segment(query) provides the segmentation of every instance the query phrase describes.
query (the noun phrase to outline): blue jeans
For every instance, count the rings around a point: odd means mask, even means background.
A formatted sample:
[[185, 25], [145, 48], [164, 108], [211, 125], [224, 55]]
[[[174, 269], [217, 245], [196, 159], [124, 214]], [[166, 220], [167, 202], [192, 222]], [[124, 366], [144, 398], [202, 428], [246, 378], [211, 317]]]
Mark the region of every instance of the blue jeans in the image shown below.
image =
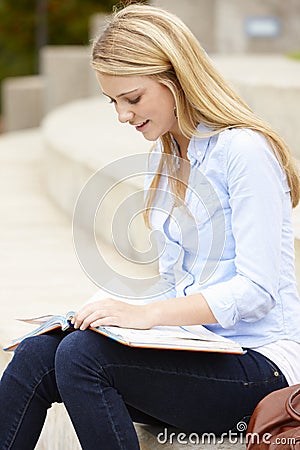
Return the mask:
[[274, 364], [257, 352], [250, 350], [244, 355], [230, 355], [185, 351], [130, 348], [89, 330], [68, 332], [55, 332], [24, 340], [17, 349], [1, 380], [0, 389], [0, 450], [34, 450], [48, 410], [53, 402], [64, 402], [83, 450], [137, 450], [139, 446], [133, 422], [167, 424], [185, 431], [198, 433], [211, 432], [218, 435], [233, 429], [238, 422], [249, 418], [259, 400], [272, 391], [287, 386], [286, 380]]

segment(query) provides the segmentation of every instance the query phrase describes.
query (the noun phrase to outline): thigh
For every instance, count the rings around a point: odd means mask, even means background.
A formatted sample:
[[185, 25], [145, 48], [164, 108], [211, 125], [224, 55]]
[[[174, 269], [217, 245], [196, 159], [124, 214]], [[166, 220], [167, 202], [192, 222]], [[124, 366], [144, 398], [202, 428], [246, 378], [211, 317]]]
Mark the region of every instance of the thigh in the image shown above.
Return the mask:
[[250, 416], [259, 400], [271, 391], [286, 386], [286, 382], [279, 370], [262, 355], [251, 350], [243, 355], [237, 355], [171, 350], [144, 349], [128, 347], [88, 330], [83, 332], [79, 331], [70, 335], [68, 341], [64, 340], [61, 345], [68, 344], [68, 352], [74, 356], [79, 353], [81, 364], [92, 365], [101, 372], [102, 377], [104, 372], [107, 380], [121, 395], [130, 410], [137, 411], [173, 426], [189, 431], [222, 433], [231, 429], [246, 416]]
[[22, 341], [15, 350], [14, 355], [5, 372], [13, 372], [15, 376], [18, 375], [29, 381], [31, 377], [39, 377], [39, 374], [54, 369], [55, 354], [58, 346], [62, 339], [66, 337], [66, 333], [57, 330], [44, 334], [27, 338]]

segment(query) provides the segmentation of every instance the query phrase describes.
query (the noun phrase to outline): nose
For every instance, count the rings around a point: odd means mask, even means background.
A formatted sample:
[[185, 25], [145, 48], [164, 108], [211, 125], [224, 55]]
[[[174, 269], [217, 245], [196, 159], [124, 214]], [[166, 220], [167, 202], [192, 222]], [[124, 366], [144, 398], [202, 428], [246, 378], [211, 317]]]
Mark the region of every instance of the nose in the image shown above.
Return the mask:
[[134, 115], [132, 111], [126, 106], [122, 106], [122, 107], [119, 106], [115, 109], [117, 109], [118, 116], [118, 120], [122, 123], [124, 123], [128, 122], [132, 120]]

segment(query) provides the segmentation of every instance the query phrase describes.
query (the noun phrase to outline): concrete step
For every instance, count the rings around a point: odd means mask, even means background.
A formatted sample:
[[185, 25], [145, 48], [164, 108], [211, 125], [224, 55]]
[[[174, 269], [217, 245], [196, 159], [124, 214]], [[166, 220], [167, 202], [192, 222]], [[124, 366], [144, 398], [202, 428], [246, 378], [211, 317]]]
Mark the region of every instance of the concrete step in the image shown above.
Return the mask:
[[300, 91], [300, 65], [298, 61], [290, 59], [284, 55], [276, 54], [261, 54], [231, 55], [217, 54], [213, 56], [213, 60], [220, 71], [234, 87], [253, 110], [257, 114], [270, 124], [286, 141], [290, 147], [295, 158], [300, 159], [300, 137], [297, 131], [298, 125], [297, 112], [299, 111]]
[[[157, 427], [147, 425], [135, 424], [135, 426], [139, 441], [141, 450], [239, 450], [244, 450], [246, 446], [243, 438], [236, 434], [225, 436], [216, 436], [209, 434], [201, 436], [196, 433], [183, 433], [176, 430]], [[55, 404], [48, 413], [46, 425], [40, 437], [36, 450], [80, 450], [81, 446], [73, 429], [69, 418], [63, 405], [59, 404]]]
[[0, 251], [2, 257], [2, 263], [0, 267], [1, 310], [0, 321], [0, 335], [1, 343], [9, 337], [28, 331], [28, 326], [14, 321], [16, 317], [26, 317], [40, 313], [58, 313], [78, 306], [97, 289], [82, 270], [74, 252], [70, 217], [60, 210], [46, 194], [44, 179], [41, 170], [44, 151], [40, 130], [31, 130], [1, 135], [0, 140]]
[[141, 445], [141, 450], [245, 450], [246, 447], [244, 438], [233, 433], [226, 436], [216, 436], [212, 434], [202, 435], [202, 436], [196, 433], [186, 433], [176, 430], [136, 424], [136, 429]]
[[[115, 235], [123, 235], [124, 226], [130, 222], [130, 237], [134, 246], [146, 249], [149, 245], [149, 233], [144, 224], [140, 213], [133, 222], [131, 217], [127, 217], [129, 208], [123, 207], [124, 201], [137, 191], [143, 189], [143, 174], [133, 173], [130, 164], [125, 160], [128, 155], [144, 154], [145, 164], [143, 164], [143, 172], [146, 165], [148, 152], [151, 144], [142, 137], [133, 127], [118, 123], [116, 113], [113, 107], [110, 103], [99, 96], [95, 98], [79, 100], [63, 106], [50, 113], [43, 122], [42, 131], [46, 151], [45, 156], [45, 182], [49, 194], [58, 205], [71, 216], [78, 197], [82, 190], [93, 175], [97, 172], [97, 186], [89, 193], [89, 197], [86, 201], [86, 209], [97, 198], [99, 206], [95, 223], [95, 229], [98, 236], [112, 246], [111, 226], [117, 210], [122, 211], [122, 215], [116, 223]], [[118, 178], [118, 164], [117, 160], [122, 168], [126, 167], [126, 173], [123, 180]], [[126, 248], [126, 255], [130, 256], [133, 250], [129, 242]], [[143, 205], [137, 204], [136, 211], [142, 210]], [[87, 212], [81, 216], [90, 216]], [[105, 223], [100, 217], [105, 217]], [[142, 193], [138, 198], [143, 199]], [[112, 169], [112, 162], [115, 163]]]

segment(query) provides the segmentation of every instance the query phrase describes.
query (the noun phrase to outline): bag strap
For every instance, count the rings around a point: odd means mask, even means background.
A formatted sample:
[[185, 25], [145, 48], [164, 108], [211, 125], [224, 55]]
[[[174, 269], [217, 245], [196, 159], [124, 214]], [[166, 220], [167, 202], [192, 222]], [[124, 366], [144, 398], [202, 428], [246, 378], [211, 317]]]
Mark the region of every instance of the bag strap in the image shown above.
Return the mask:
[[299, 412], [294, 408], [292, 403], [296, 397], [300, 396], [300, 387], [294, 391], [287, 400], [286, 405], [286, 409], [289, 415], [295, 420], [299, 422], [300, 422], [300, 412]]

